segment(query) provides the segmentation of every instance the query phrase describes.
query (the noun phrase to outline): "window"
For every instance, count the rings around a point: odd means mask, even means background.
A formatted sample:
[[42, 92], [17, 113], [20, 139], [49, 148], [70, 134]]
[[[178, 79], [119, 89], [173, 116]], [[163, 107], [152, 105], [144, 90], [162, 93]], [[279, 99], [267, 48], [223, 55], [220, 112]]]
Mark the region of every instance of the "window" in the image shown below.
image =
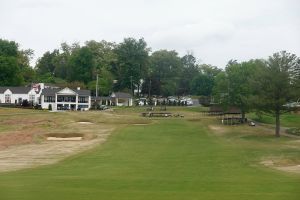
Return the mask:
[[5, 94], [5, 103], [11, 103], [11, 95], [9, 94]]
[[79, 97], [78, 99], [78, 103], [88, 103], [88, 99], [87, 101], [88, 97]]
[[55, 97], [53, 96], [45, 96], [44, 98], [44, 102], [55, 102]]
[[88, 105], [78, 105], [78, 110], [80, 110], [82, 108], [88, 108]]
[[76, 97], [74, 96], [59, 96], [57, 97], [58, 101], [59, 102], [76, 102]]
[[35, 102], [35, 95], [29, 95], [29, 102]]

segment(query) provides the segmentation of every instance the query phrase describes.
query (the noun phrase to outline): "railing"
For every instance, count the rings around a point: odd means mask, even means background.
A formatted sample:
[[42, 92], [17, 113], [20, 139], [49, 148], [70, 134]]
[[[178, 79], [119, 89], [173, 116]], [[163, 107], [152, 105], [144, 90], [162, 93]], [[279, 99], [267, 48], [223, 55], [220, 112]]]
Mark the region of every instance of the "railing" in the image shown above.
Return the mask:
[[84, 101], [78, 101], [78, 103], [90, 103], [86, 100]]
[[64, 100], [58, 99], [57, 102], [69, 102], [76, 103], [76, 100], [70, 100], [62, 99]]

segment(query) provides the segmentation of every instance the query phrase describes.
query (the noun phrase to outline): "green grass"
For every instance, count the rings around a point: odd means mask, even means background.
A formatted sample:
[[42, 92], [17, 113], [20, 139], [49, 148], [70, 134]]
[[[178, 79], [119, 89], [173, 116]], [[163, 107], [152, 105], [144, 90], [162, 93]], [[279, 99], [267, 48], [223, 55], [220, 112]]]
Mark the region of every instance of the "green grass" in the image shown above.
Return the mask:
[[[281, 126], [286, 127], [299, 127], [300, 129], [300, 114], [286, 113], [288, 114], [285, 114], [281, 115]], [[266, 115], [262, 115], [262, 117], [260, 118], [254, 113], [250, 113], [248, 116], [252, 119], [256, 121], [268, 124], [275, 124], [275, 117], [268, 116]]]
[[231, 200], [237, 199], [274, 200], [298, 200], [300, 196], [300, 176], [277, 171], [259, 165], [258, 161], [261, 157], [270, 155], [294, 154], [299, 157], [300, 153], [299, 149], [288, 150], [284, 148], [275, 148], [286, 141], [277, 140], [268, 145], [269, 140], [258, 143], [250, 137], [246, 139], [241, 138], [219, 137], [213, 134], [206, 128], [206, 124], [201, 121], [189, 121], [181, 119], [172, 119], [168, 120], [159, 120], [153, 124], [145, 126], [129, 126], [113, 134], [106, 143], [94, 149], [67, 159], [57, 164], [39, 168], [0, 174], [0, 200], [7, 200], [69, 200], [91, 200], [95, 199], [112, 200], [153, 200], [168, 199], [172, 200], [197, 199], [210, 200], [214, 199]]

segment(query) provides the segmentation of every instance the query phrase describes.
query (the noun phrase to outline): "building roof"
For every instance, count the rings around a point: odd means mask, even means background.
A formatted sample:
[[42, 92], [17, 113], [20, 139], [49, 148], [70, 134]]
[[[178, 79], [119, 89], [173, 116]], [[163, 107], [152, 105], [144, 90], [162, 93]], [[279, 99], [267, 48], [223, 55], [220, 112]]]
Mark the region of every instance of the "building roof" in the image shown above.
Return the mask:
[[84, 96], [90, 96], [91, 95], [91, 91], [89, 90], [85, 90], [79, 89], [81, 90], [72, 90], [77, 93], [79, 94], [77, 95]]
[[7, 89], [7, 87], [0, 87], [0, 93], [4, 93]]
[[238, 108], [233, 106], [229, 107], [226, 109], [222, 107], [219, 105], [214, 105], [210, 107], [209, 112], [218, 112], [226, 114], [240, 114], [241, 112], [242, 111]]
[[236, 107], [230, 107], [226, 110], [225, 114], [241, 114], [241, 109], [240, 109]]
[[131, 94], [122, 92], [114, 92], [116, 93], [112, 93], [111, 97], [120, 98], [129, 98], [127, 99], [132, 98]]
[[217, 105], [213, 105], [209, 108], [209, 112], [223, 112], [224, 111], [222, 107]]
[[[56, 93], [64, 89], [58, 88], [46, 88], [42, 90], [42, 94], [40, 95], [49, 96], [55, 96]], [[90, 96], [90, 92], [91, 94], [90, 90], [71, 90], [74, 91], [76, 93], [80, 96]]]
[[0, 87], [0, 93], [4, 93], [8, 88], [13, 94], [25, 94], [29, 93], [29, 91], [33, 88], [29, 87]]
[[92, 102], [93, 101], [98, 100], [96, 101], [105, 100], [112, 100], [112, 97], [104, 96], [100, 96], [96, 97], [95, 96], [91, 97]]
[[56, 89], [49, 88], [45, 88], [44, 90], [43, 88], [41, 95], [48, 96], [56, 96], [54, 95], [62, 89], [54, 88]]

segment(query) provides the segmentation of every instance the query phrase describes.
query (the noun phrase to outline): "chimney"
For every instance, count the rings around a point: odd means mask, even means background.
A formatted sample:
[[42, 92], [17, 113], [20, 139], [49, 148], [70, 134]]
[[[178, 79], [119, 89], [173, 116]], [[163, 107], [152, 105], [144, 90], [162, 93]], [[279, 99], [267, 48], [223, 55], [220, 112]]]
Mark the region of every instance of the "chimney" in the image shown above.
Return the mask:
[[77, 87], [77, 90], [80, 90], [80, 87]]

